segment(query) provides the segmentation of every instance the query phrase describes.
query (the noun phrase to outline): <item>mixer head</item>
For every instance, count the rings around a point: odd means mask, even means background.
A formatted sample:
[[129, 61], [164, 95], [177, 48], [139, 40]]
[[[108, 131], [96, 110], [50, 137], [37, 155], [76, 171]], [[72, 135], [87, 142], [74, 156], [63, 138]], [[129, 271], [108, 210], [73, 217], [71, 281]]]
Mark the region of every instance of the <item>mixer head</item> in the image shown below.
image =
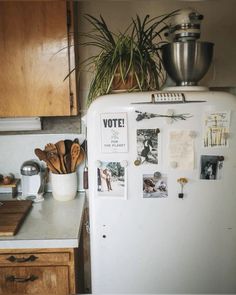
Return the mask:
[[175, 14], [171, 17], [168, 30], [164, 35], [168, 38], [170, 42], [179, 42], [183, 41], [183, 42], [192, 40], [196, 40], [200, 38], [201, 20], [202, 22], [203, 17], [204, 16], [195, 10], [196, 9], [190, 8], [186, 8], [180, 10]]

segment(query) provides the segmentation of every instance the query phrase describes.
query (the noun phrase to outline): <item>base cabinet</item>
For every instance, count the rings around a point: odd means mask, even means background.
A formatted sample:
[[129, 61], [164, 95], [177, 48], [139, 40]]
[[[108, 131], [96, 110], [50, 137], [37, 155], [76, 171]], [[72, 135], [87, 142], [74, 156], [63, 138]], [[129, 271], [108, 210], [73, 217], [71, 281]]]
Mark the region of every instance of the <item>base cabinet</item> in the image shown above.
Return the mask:
[[13, 294], [37, 294], [50, 295], [55, 294], [60, 295], [77, 294], [79, 289], [78, 283], [79, 279], [78, 274], [79, 272], [78, 267], [78, 253], [77, 249], [33, 249], [33, 251], [28, 250], [20, 250], [0, 250], [0, 294], [8, 295]]

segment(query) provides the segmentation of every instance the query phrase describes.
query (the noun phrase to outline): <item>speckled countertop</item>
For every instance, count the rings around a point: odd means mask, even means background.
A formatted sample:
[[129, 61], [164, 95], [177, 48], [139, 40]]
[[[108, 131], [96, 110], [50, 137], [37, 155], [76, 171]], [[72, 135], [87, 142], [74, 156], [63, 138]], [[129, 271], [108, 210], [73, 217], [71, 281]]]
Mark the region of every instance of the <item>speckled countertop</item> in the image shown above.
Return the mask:
[[75, 199], [67, 202], [62, 202], [54, 200], [51, 194], [47, 193], [43, 202], [39, 203], [34, 203], [32, 208], [17, 234], [11, 237], [0, 237], [0, 249], [9, 249], [32, 248], [74, 248], [79, 246], [79, 240], [82, 222], [85, 200], [84, 194], [78, 193]]

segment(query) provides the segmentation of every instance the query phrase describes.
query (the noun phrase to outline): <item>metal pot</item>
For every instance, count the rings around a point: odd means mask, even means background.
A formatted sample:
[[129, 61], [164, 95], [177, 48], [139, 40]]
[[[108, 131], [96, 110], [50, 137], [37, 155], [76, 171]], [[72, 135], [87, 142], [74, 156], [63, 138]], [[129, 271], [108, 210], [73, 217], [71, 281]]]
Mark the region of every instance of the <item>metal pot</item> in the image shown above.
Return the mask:
[[213, 50], [214, 44], [209, 42], [191, 41], [185, 42], [175, 42], [166, 44], [162, 46], [162, 52], [163, 64], [168, 74], [172, 80], [176, 82], [177, 86], [195, 86], [204, 76], [207, 72], [211, 63], [213, 55]]

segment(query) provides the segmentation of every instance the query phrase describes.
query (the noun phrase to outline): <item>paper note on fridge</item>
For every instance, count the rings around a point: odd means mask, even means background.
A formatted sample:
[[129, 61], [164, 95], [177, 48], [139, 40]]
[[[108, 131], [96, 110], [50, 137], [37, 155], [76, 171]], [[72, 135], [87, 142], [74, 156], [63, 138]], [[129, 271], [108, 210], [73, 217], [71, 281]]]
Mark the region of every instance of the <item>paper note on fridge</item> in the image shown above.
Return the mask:
[[176, 163], [175, 167], [176, 169], [189, 170], [193, 170], [194, 168], [194, 138], [192, 135], [191, 131], [187, 130], [176, 130], [174, 131], [170, 131], [169, 136], [169, 165], [173, 167], [174, 166], [170, 164], [172, 163]]
[[127, 113], [104, 113], [100, 115], [101, 133], [101, 149], [102, 153], [119, 153], [128, 152], [128, 141], [127, 132], [128, 128], [127, 123]]

